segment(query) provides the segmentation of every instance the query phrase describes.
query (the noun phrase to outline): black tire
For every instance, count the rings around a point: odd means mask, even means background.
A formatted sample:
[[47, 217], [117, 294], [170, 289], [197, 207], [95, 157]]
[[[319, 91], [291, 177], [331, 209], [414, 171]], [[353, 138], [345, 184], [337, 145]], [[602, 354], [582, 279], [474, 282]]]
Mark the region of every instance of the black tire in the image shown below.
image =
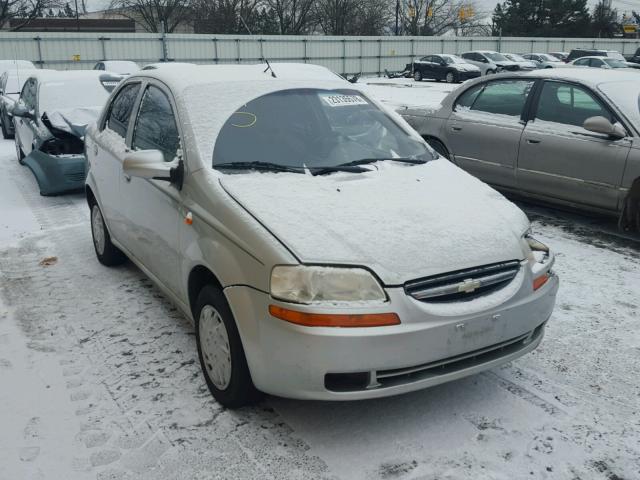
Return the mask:
[[[90, 218], [92, 237], [95, 252], [99, 262], [106, 266], [116, 266], [126, 262], [126, 257], [123, 252], [114, 245], [111, 241], [110, 235], [105, 223], [100, 208], [94, 200], [90, 206], [91, 211]], [[102, 241], [99, 240], [101, 234]]]
[[[243, 347], [233, 315], [224, 295], [220, 289], [212, 285], [207, 285], [200, 291], [195, 304], [194, 313], [197, 349], [202, 371], [209, 390], [218, 403], [227, 408], [236, 408], [255, 403], [263, 396], [255, 387], [251, 378]], [[227, 359], [230, 363], [230, 375], [225, 387], [217, 386], [212, 379], [210, 372], [215, 364], [211, 354], [203, 354], [203, 343], [201, 328], [201, 322], [210, 321], [205, 319], [212, 311], [218, 314], [217, 320], [221, 319], [226, 333], [228, 350]]]
[[490, 69], [485, 72], [485, 76], [492, 75], [496, 73], [494, 70], [493, 70]]
[[437, 139], [433, 138], [426, 138], [427, 143], [440, 155], [446, 159], [451, 160], [451, 157], [449, 151], [443, 143]]
[[415, 70], [417, 71], [414, 71], [413, 77], [415, 81], [422, 81], [423, 77], [421, 72], [419, 70]]
[[19, 142], [18, 138], [15, 138], [15, 142], [16, 152], [17, 158], [20, 165], [24, 165], [24, 160], [25, 156]]
[[445, 77], [445, 81], [448, 83], [457, 83], [458, 81], [458, 76], [456, 72], [454, 71], [448, 71]]
[[13, 138], [13, 135], [9, 133], [9, 132], [6, 125], [7, 125], [8, 120], [7, 116], [3, 114], [2, 117], [2, 122], [1, 126], [2, 134], [4, 139], [9, 139]]

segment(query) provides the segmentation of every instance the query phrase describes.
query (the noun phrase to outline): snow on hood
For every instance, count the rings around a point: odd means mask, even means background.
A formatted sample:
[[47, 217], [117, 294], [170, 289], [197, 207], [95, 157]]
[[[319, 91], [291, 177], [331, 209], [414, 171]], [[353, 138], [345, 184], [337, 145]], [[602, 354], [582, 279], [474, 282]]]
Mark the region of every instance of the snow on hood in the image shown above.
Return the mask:
[[84, 108], [62, 109], [52, 111], [48, 111], [44, 113], [53, 127], [60, 130], [67, 132], [81, 138], [85, 135], [86, 127], [97, 120], [103, 107], [82, 107]]
[[263, 173], [229, 174], [221, 177], [221, 184], [229, 194], [262, 223], [304, 263], [363, 265], [372, 269], [386, 285], [399, 285], [416, 278], [502, 261], [523, 258], [520, 238], [530, 224], [522, 211], [490, 187], [443, 159], [439, 159], [420, 166], [409, 166], [387, 161], [376, 163], [377, 170], [361, 174], [339, 173], [323, 176], [315, 176], [287, 173]]

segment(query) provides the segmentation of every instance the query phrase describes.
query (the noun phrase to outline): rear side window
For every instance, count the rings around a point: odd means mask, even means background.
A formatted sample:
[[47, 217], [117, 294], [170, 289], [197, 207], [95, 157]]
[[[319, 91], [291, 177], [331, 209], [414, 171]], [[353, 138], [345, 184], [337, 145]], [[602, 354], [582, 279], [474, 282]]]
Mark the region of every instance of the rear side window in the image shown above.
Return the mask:
[[170, 162], [176, 157], [180, 142], [176, 120], [169, 99], [159, 88], [150, 85], [145, 91], [138, 114], [133, 135], [132, 148], [139, 150], [157, 149], [163, 152], [165, 162]]
[[21, 93], [20, 98], [25, 105], [29, 110], [36, 110], [37, 84], [35, 79], [29, 79], [24, 85]]
[[107, 117], [106, 127], [118, 134], [125, 139], [135, 101], [138, 95], [140, 88], [140, 84], [136, 83], [127, 85], [119, 92], [112, 102], [108, 118]]
[[533, 80], [506, 80], [491, 82], [483, 85], [475, 95], [471, 90], [463, 94], [458, 104], [466, 107], [470, 110], [496, 114], [520, 117], [534, 82]]
[[586, 119], [595, 116], [602, 116], [615, 123], [615, 120], [607, 109], [589, 92], [583, 88], [572, 85], [555, 82], [545, 82], [540, 97], [536, 115], [536, 118], [540, 120], [582, 127]]

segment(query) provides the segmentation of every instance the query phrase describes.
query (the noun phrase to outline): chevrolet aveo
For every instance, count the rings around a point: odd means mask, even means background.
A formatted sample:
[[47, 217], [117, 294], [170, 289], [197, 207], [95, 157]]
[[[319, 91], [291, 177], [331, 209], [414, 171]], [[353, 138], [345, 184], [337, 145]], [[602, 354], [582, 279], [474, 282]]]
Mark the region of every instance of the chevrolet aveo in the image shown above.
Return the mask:
[[512, 360], [538, 347], [554, 305], [559, 281], [552, 271], [553, 256], [547, 247], [530, 236], [527, 216], [494, 190], [434, 153], [406, 122], [353, 85], [321, 67], [299, 65], [199, 66], [138, 72], [121, 83], [112, 94], [98, 122], [85, 136], [89, 170], [86, 184], [94, 246], [99, 262], [114, 266], [129, 257], [194, 321], [198, 353], [208, 388], [219, 402], [232, 408], [256, 400], [260, 392], [302, 399], [350, 400], [380, 397], [412, 391], [466, 376]]

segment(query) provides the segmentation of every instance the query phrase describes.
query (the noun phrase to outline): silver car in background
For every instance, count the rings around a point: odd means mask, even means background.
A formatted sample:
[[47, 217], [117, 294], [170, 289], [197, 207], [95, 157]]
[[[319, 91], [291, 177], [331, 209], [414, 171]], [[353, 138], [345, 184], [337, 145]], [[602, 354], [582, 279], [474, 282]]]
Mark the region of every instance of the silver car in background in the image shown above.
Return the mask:
[[480, 68], [482, 75], [489, 75], [498, 73], [504, 71], [516, 71], [520, 70], [520, 65], [516, 62], [510, 60], [501, 53], [493, 51], [473, 51], [464, 53], [460, 56], [467, 62]]
[[535, 63], [538, 68], [562, 68], [567, 66], [561, 59], [550, 54], [544, 53], [529, 53], [521, 55], [522, 57]]
[[359, 87], [316, 65], [276, 65], [198, 66], [142, 71], [124, 80], [112, 94], [96, 126], [86, 134], [86, 147], [89, 169], [86, 187], [96, 257], [105, 265], [116, 265], [128, 257], [146, 273], [195, 324], [196, 342], [204, 377], [212, 394], [222, 404], [232, 408], [256, 400], [258, 391], [301, 399], [356, 400], [404, 393], [466, 376], [510, 361], [538, 347], [554, 305], [558, 283], [549, 249], [531, 237], [526, 216], [497, 192], [436, 154], [398, 115], [370, 98]]
[[620, 228], [640, 230], [640, 85], [637, 72], [627, 70], [571, 69], [540, 70], [520, 75], [502, 75], [488, 79], [470, 81], [447, 96], [438, 109], [404, 109], [401, 114], [437, 151], [470, 173], [502, 190], [558, 205], [578, 208], [619, 217]]

